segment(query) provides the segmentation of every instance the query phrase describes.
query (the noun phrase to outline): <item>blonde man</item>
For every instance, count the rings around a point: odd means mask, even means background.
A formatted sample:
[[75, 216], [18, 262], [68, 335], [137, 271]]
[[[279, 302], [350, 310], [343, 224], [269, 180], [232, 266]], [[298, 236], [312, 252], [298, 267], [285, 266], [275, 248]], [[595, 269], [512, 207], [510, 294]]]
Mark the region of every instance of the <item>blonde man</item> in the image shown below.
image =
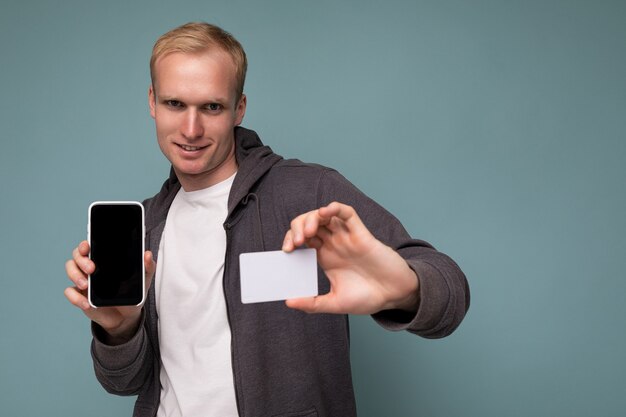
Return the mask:
[[[150, 114], [154, 118], [159, 146], [173, 167], [160, 192], [144, 202], [147, 213], [146, 279], [150, 289], [145, 305], [135, 308], [90, 308], [86, 298], [86, 276], [95, 269], [86, 241], [78, 245], [65, 269], [74, 286], [66, 289], [66, 297], [92, 320], [93, 337], [92, 350], [96, 376], [107, 391], [121, 395], [138, 395], [134, 416], [355, 416], [356, 412], [349, 361], [348, 314], [371, 314], [384, 328], [408, 331], [428, 338], [445, 337], [459, 325], [469, 305], [469, 291], [465, 277], [454, 261], [423, 241], [412, 239], [397, 220], [332, 169], [282, 158], [263, 145], [254, 131], [240, 127], [248, 103], [243, 92], [247, 63], [243, 48], [230, 34], [215, 26], [204, 23], [189, 23], [164, 34], [155, 44], [150, 64], [152, 83], [149, 89]], [[240, 297], [238, 254], [281, 249], [288, 252], [304, 245], [317, 249], [320, 296], [276, 302], [242, 305]]]

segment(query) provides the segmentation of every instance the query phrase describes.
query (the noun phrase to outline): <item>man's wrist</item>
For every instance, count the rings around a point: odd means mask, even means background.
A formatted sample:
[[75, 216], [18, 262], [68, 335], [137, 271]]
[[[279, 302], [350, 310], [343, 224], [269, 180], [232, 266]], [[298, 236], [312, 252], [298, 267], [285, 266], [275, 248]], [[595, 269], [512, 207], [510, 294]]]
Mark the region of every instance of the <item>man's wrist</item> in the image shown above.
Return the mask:
[[413, 313], [416, 313], [419, 307], [420, 300], [419, 283], [419, 279], [416, 273], [409, 267], [410, 275], [410, 279], [409, 277], [411, 283], [408, 289], [405, 297], [393, 303], [389, 309], [393, 309], [400, 310]]
[[130, 320], [127, 322], [123, 323], [115, 328], [107, 329], [97, 324], [95, 325], [102, 331], [98, 332], [99, 339], [106, 345], [115, 346], [127, 343], [129, 341], [136, 335], [142, 322], [142, 315], [140, 315], [135, 319]]

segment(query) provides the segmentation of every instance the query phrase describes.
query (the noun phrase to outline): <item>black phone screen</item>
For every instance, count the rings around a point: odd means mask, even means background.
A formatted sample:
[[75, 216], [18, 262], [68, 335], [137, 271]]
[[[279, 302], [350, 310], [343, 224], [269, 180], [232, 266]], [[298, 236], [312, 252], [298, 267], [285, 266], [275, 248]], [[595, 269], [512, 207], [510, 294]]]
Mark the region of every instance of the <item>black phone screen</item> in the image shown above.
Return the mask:
[[90, 213], [90, 240], [91, 250], [90, 257], [95, 265], [95, 270], [90, 276], [90, 298], [93, 305], [98, 307], [105, 306], [137, 305], [143, 300], [143, 208], [138, 204], [116, 204], [98, 203], [91, 206]]

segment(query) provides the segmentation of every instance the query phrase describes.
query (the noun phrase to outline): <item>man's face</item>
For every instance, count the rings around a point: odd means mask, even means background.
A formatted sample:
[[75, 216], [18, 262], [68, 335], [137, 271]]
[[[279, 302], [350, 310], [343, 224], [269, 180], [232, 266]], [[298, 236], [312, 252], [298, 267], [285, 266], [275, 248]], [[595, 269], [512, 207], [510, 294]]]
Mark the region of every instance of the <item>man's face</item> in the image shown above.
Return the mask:
[[244, 95], [236, 102], [236, 85], [235, 66], [230, 56], [220, 51], [193, 54], [179, 53], [171, 53], [159, 59], [155, 65], [155, 80], [149, 91], [150, 114], [155, 120], [158, 143], [163, 153], [173, 166], [183, 188], [188, 192], [208, 187], [224, 180], [231, 176], [237, 169], [234, 151], [234, 127], [241, 123], [246, 110], [246, 99]]

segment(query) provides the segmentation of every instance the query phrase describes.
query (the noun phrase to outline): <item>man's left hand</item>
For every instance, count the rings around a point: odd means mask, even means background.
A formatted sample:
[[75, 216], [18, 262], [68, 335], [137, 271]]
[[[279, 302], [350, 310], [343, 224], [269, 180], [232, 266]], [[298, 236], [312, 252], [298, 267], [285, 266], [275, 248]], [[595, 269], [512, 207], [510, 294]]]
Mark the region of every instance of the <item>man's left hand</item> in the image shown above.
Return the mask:
[[419, 280], [415, 273], [398, 253], [375, 238], [365, 226], [356, 212], [352, 207], [334, 201], [327, 206], [301, 215], [293, 220], [285, 236], [282, 249], [287, 253], [302, 245], [316, 249], [319, 264], [325, 272], [330, 282], [330, 292], [324, 295], [286, 300], [287, 306], [311, 313], [372, 314], [383, 310], [398, 309], [416, 312], [419, 301]]

